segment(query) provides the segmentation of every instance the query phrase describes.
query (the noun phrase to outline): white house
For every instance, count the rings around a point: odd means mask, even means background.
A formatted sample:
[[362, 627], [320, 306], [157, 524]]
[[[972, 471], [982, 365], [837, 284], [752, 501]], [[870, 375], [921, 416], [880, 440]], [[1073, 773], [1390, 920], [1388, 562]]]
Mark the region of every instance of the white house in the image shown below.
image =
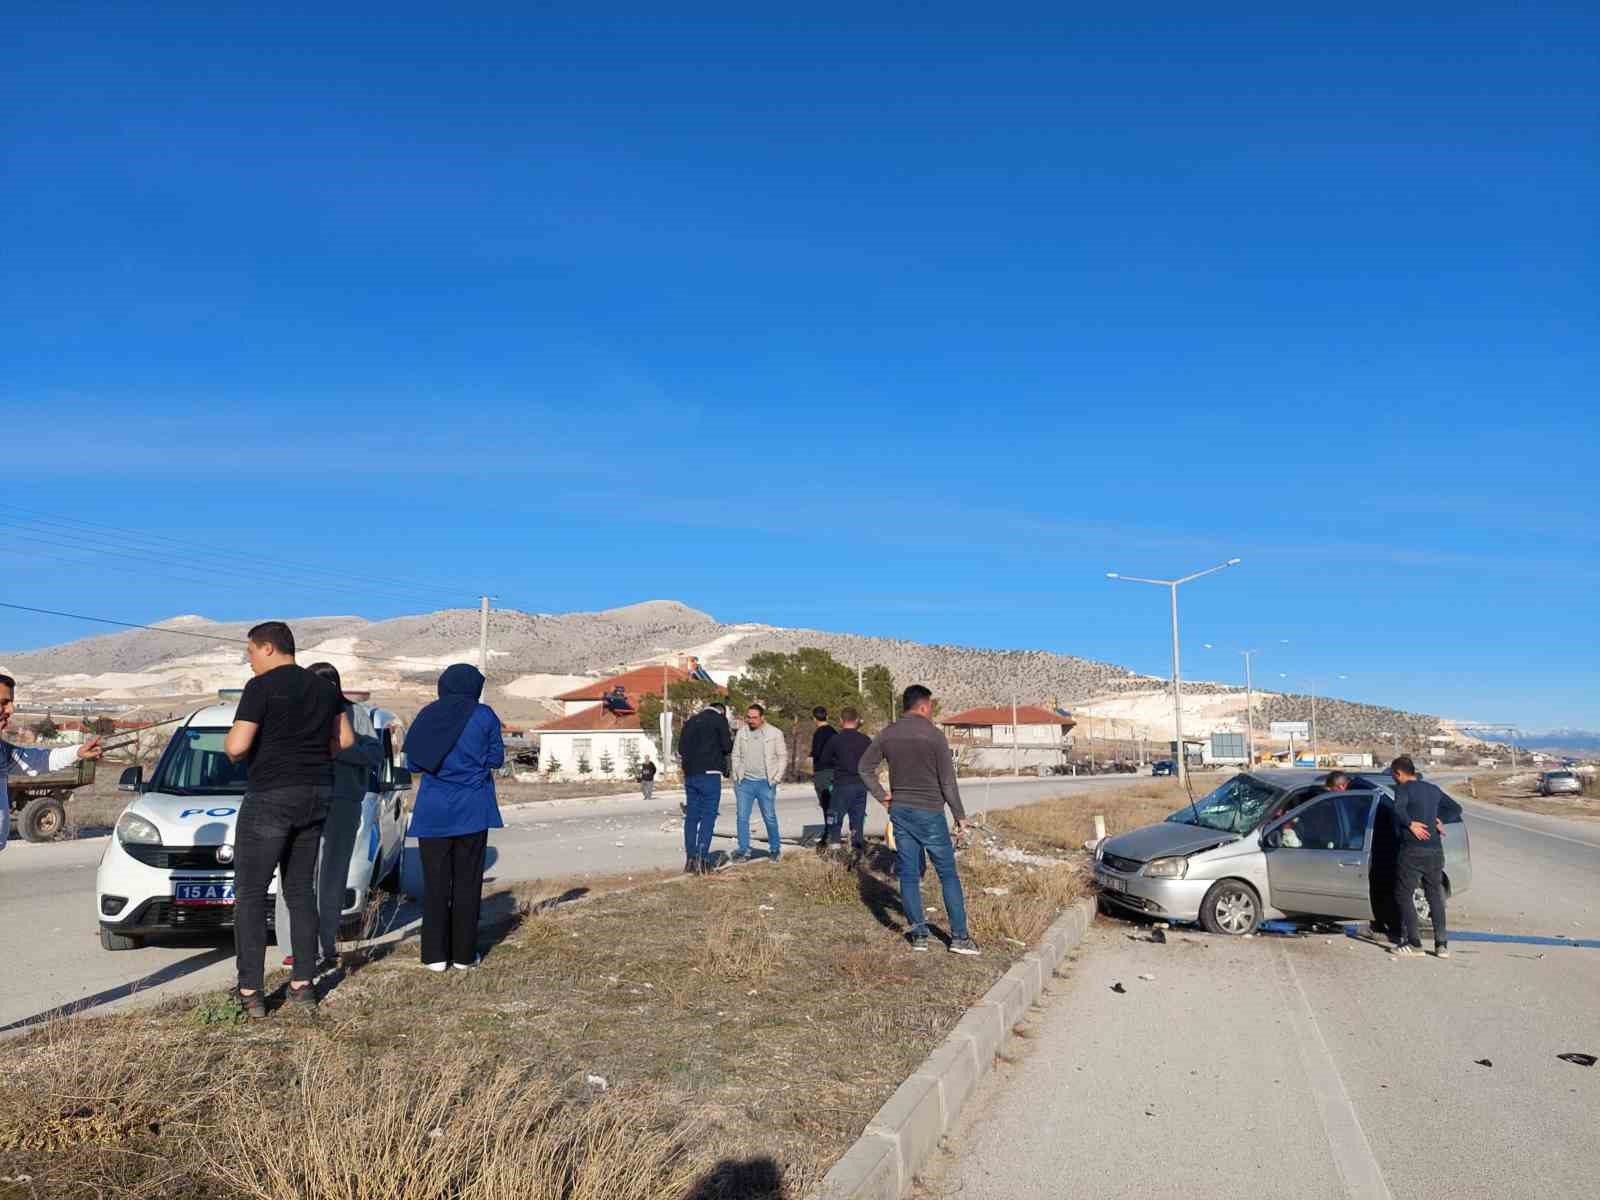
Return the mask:
[[940, 720], [961, 768], [997, 770], [1009, 770], [1015, 761], [1017, 768], [1027, 770], [1063, 764], [1072, 744], [1070, 733], [1076, 723], [1070, 715], [1036, 705], [1016, 706], [1014, 722], [1012, 705], [974, 708]]
[[[540, 774], [552, 779], [628, 779], [630, 766], [647, 758], [654, 761], [660, 774], [671, 774], [671, 763], [664, 762], [654, 732], [641, 729], [636, 706], [645, 695], [661, 696], [665, 685], [695, 677], [694, 671], [673, 665], [653, 665], [599, 680], [555, 698], [563, 705], [563, 716], [535, 727], [531, 732], [539, 738]], [[606, 702], [620, 690], [624, 705]], [[587, 775], [579, 770], [580, 761], [589, 764]], [[559, 764], [554, 770], [549, 769], [552, 762]]]

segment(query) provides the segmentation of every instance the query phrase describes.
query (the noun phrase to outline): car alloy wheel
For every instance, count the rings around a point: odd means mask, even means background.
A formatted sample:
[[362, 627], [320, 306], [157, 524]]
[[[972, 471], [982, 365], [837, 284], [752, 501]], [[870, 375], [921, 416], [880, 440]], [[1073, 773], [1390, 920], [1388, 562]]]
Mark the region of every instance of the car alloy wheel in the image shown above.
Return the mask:
[[1211, 933], [1232, 936], [1241, 936], [1254, 932], [1261, 917], [1260, 903], [1253, 889], [1246, 884], [1236, 881], [1222, 881], [1214, 886], [1207, 894], [1201, 906], [1201, 924]]

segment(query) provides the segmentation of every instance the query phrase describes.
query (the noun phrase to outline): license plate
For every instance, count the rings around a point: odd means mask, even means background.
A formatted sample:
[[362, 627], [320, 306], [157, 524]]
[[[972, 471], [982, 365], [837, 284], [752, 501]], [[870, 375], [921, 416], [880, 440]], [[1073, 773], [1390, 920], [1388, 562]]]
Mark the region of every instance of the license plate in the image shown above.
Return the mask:
[[1097, 882], [1106, 890], [1116, 892], [1126, 892], [1126, 882], [1102, 871], [1096, 873]]
[[173, 903], [180, 905], [203, 906], [222, 906], [235, 904], [234, 885], [230, 882], [179, 882], [174, 884]]

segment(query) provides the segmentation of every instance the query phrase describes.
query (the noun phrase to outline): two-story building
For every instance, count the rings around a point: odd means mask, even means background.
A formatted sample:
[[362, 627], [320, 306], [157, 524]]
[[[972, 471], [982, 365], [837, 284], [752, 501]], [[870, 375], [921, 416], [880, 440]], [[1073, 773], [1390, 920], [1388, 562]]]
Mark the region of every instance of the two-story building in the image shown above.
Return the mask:
[[[672, 774], [672, 763], [662, 761], [658, 731], [641, 729], [637, 705], [645, 695], [662, 696], [666, 687], [698, 675], [697, 663], [687, 668], [669, 664], [643, 667], [599, 680], [555, 697], [563, 709], [563, 716], [536, 726], [532, 731], [538, 737], [540, 773], [554, 779], [627, 779], [631, 767], [647, 758], [654, 761], [660, 774]], [[579, 762], [588, 763], [589, 773], [579, 771]], [[552, 762], [560, 764], [554, 771], [549, 769]]]
[[983, 770], [1010, 770], [1035, 771], [1040, 767], [1053, 767], [1065, 764], [1072, 745], [1071, 731], [1076, 723], [1070, 714], [1037, 705], [998, 705], [975, 708], [940, 719], [960, 769]]

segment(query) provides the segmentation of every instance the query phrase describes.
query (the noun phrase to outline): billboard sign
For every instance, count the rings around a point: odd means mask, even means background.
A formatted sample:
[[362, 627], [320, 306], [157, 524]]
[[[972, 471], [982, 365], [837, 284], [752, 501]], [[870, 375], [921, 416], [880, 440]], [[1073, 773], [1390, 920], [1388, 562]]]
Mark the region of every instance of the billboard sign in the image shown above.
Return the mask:
[[1302, 721], [1273, 721], [1269, 726], [1271, 735], [1276, 738], [1290, 738], [1305, 739], [1309, 737], [1309, 723]]

